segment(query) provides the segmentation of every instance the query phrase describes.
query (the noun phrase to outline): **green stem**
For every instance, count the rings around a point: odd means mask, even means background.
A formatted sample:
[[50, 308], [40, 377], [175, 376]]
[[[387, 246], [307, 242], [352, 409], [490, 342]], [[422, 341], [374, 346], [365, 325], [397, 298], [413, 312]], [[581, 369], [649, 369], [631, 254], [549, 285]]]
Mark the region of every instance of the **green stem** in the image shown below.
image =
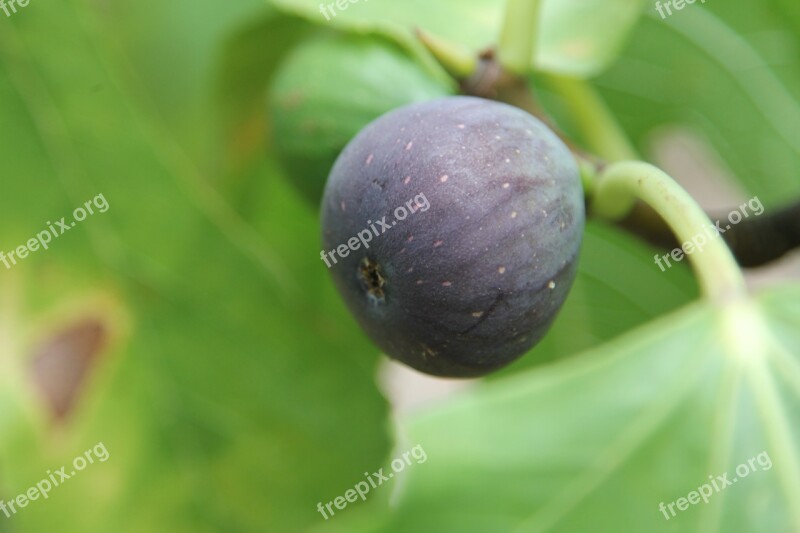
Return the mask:
[[498, 55], [500, 63], [507, 71], [518, 74], [523, 74], [528, 72], [532, 69], [535, 50], [536, 39], [538, 35], [538, 25], [541, 0], [507, 0], [503, 24], [498, 47]]
[[453, 78], [457, 80], [468, 77], [475, 71], [479, 60], [466, 48], [457, 43], [449, 41], [418, 28], [414, 31], [418, 39], [422, 44], [431, 54], [439, 65]]
[[[713, 226], [709, 218], [689, 194], [668, 175], [653, 165], [641, 162], [621, 162], [612, 164], [603, 171], [595, 184], [592, 208], [596, 215], [613, 220], [618, 220], [626, 215], [638, 199], [651, 206], [664, 220], [675, 234], [679, 242], [684, 243], [684, 250], [690, 249], [686, 243], [699, 243], [691, 253], [687, 253], [695, 272], [704, 295], [716, 304], [746, 296], [746, 288], [741, 271], [728, 247], [718, 233], [709, 231]], [[699, 245], [702, 238], [706, 241], [703, 245]]]
[[584, 81], [560, 76], [552, 75], [547, 77], [548, 83], [566, 100], [567, 106], [588, 147], [593, 153], [610, 162], [640, 159], [637, 152], [616, 120], [594, 88]]
[[572, 151], [578, 165], [585, 198], [589, 199], [593, 197], [597, 178], [597, 167], [595, 162], [588, 159], [581, 154], [574, 151]]

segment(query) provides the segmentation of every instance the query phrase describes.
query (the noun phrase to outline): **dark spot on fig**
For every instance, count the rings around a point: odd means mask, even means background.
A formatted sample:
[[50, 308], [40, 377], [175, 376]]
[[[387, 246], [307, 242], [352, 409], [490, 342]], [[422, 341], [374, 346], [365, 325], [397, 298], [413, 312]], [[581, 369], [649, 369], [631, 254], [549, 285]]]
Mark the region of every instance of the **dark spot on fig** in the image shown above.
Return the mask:
[[379, 264], [369, 258], [365, 257], [360, 264], [358, 272], [358, 276], [362, 283], [367, 295], [373, 303], [382, 303], [385, 299], [385, 293], [384, 288], [386, 281]]

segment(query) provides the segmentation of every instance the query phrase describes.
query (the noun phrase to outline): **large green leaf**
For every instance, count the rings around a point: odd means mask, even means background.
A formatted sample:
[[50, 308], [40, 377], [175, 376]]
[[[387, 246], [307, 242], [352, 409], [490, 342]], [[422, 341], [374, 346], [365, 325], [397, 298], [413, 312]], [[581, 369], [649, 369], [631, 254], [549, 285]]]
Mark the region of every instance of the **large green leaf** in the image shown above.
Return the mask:
[[[782, 287], [746, 303], [716, 308], [701, 302], [572, 360], [524, 373], [472, 390], [446, 404], [402, 421], [400, 451], [419, 443], [426, 452], [429, 460], [404, 471], [393, 496], [396, 505], [382, 530], [403, 531], [650, 531], [794, 531], [800, 529], [800, 435], [796, 421], [800, 412], [800, 285]], [[708, 500], [671, 514], [667, 506], [726, 472], [733, 485], [713, 491]], [[737, 467], [759, 456], [753, 466]], [[667, 517], [658, 509], [664, 501]]]
[[[100, 39], [105, 47], [112, 44], [125, 50], [124, 65], [129, 76], [128, 89], [139, 98], [148, 101], [159, 114], [169, 131], [184, 150], [204, 166], [216, 162], [219, 156], [216, 144], [219, 140], [213, 133], [215, 114], [209, 112], [209, 104], [215, 95], [219, 63], [229, 36], [244, 25], [275, 16], [274, 10], [262, 0], [230, 0], [222, 7], [207, 0], [174, 0], [160, 3], [124, 1], [105, 4], [102, 8], [93, 5], [91, 12], [95, 22], [108, 32]], [[262, 49], [261, 59], [266, 63], [276, 55], [283, 43]], [[284, 40], [297, 25], [280, 16], [285, 26], [275, 37]], [[55, 46], [47, 34], [38, 36], [43, 44]], [[230, 98], [240, 97], [241, 93], [227, 93]], [[81, 16], [83, 23], [91, 23], [91, 19]], [[100, 91], [101, 86], [95, 85], [91, 89]]]
[[[345, 313], [318, 258], [318, 227], [295, 194], [279, 179], [275, 164], [265, 164], [247, 223], [206, 182], [183, 137], [172, 135], [183, 128], [165, 126], [161, 107], [144, 89], [113, 23], [97, 13], [95, 4], [78, 1], [30, 5], [0, 31], [0, 89], [3, 189], [0, 199], [0, 249], [10, 250], [100, 192], [110, 204], [108, 212], [91, 217], [11, 270], [0, 269], [4, 288], [13, 287], [15, 298], [4, 298], [0, 368], [15, 367], [14, 388], [0, 393], [0, 498], [8, 500], [102, 440], [111, 456], [107, 462], [92, 466], [44, 501], [33, 502], [9, 522], [16, 531], [137, 531], [300, 530], [318, 517], [313, 502], [339, 490], [343, 479], [384, 456], [389, 445], [385, 422], [387, 409], [372, 377], [376, 354]], [[43, 331], [32, 326], [43, 316], [98, 289], [109, 293], [129, 319], [129, 333], [102, 356], [67, 423], [57, 427], [22, 377]], [[194, 99], [171, 116], [193, 116]], [[193, 5], [213, 17], [218, 4]]]
[[[381, 31], [410, 46], [414, 43], [413, 30], [419, 28], [467, 48], [475, 55], [480, 51], [497, 43], [503, 15], [504, 2], [495, 0], [442, 0], [434, 2], [423, 0], [409, 0], [404, 2], [372, 1], [338, 2], [346, 8], [341, 11], [335, 3], [312, 0], [275, 0], [275, 4], [316, 22], [354, 31]], [[581, 76], [592, 76], [608, 66], [624, 43], [628, 32], [636, 22], [643, 5], [640, 0], [544, 0], [540, 23], [541, 33], [536, 43], [536, 56], [532, 67], [551, 72]]]

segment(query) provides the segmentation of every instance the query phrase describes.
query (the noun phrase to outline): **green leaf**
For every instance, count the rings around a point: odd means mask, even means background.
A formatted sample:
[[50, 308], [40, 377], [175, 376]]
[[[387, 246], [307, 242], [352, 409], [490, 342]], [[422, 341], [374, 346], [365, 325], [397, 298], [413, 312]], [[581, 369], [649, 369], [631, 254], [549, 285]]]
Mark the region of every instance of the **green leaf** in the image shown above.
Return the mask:
[[[373, 31], [385, 33], [407, 46], [417, 49], [412, 30], [419, 28], [448, 41], [468, 46], [475, 55], [486, 48], [496, 46], [501, 25], [504, 3], [493, 0], [474, 0], [468, 1], [444, 0], [433, 2], [422, 0], [409, 0], [405, 2], [378, 1], [344, 2], [345, 9], [339, 9], [335, 3], [312, 0], [276, 0], [275, 4], [312, 21], [356, 32]], [[546, 0], [543, 4], [540, 24], [541, 32], [535, 47], [534, 67], [540, 70], [583, 77], [593, 76], [604, 69], [613, 61], [638, 17], [643, 4], [640, 0], [615, 0], [611, 2], [596, 0]]]
[[[230, 0], [223, 9], [209, 0], [177, 0], [152, 4], [130, 1], [113, 2], [102, 9], [73, 0], [84, 15], [83, 23], [108, 30], [102, 39], [104, 47], [115, 47], [121, 54], [121, 60], [127, 66], [128, 88], [139, 98], [148, 100], [181, 146], [204, 166], [219, 163], [218, 137], [213, 135], [216, 115], [210, 112], [209, 106], [214, 100], [219, 64], [229, 37], [243, 25], [277, 15], [274, 9], [262, 0]], [[270, 56], [272, 47], [280, 49], [280, 43], [269, 48], [262, 47], [263, 56]], [[288, 21], [280, 37], [287, 36], [292, 23]], [[55, 47], [48, 35], [41, 35], [43, 42]], [[95, 91], [101, 91], [103, 87], [96, 84], [90, 87]]]
[[[7, 501], [100, 441], [108, 448], [110, 460], [87, 468], [44, 501], [33, 502], [9, 521], [0, 517], [0, 528], [13, 527], [15, 531], [220, 531], [299, 531], [319, 518], [314, 503], [341, 490], [342, 480], [381, 460], [389, 446], [386, 403], [372, 380], [377, 351], [364, 340], [333, 290], [319, 257], [317, 221], [282, 180], [272, 160], [261, 166], [253, 216], [246, 221], [208, 183], [181, 129], [166, 125], [152, 77], [142, 86], [142, 71], [130, 64], [128, 51], [118, 40], [117, 22], [99, 17], [95, 4], [77, 1], [50, 5], [32, 4], [5, 24], [0, 36], [0, 94], [2, 155], [5, 177], [0, 202], [0, 250], [10, 250], [101, 192], [110, 203], [108, 212], [94, 215], [8, 271], [2, 267], [3, 305], [0, 368], [25, 368], [42, 336], [35, 326], [58, 307], [70, 307], [90, 291], [108, 291], [129, 318], [129, 334], [104, 352], [65, 424], [54, 426], [44, 404], [23, 378], [0, 394], [0, 498]], [[205, 1], [192, 7], [213, 20], [220, 5]], [[195, 99], [171, 109], [172, 116], [192, 117]], [[23, 374], [4, 374], [3, 381]]]
[[598, 87], [628, 134], [645, 154], [649, 152], [652, 136], [659, 128], [672, 127], [686, 129], [698, 135], [724, 163], [724, 169], [748, 194], [757, 194], [769, 210], [800, 194], [800, 142], [797, 135], [797, 125], [800, 120], [800, 63], [797, 52], [798, 41], [790, 19], [773, 6], [780, 2], [754, 3], [741, 0], [691, 5], [663, 20], [653, 10], [636, 29], [617, 63], [597, 81]]
[[268, 89], [276, 71], [288, 52], [313, 33], [313, 27], [303, 20], [271, 10], [254, 21], [250, 21], [226, 40], [218, 66], [216, 100], [222, 132], [223, 152], [226, 171], [234, 174], [263, 158], [268, 139], [268, 126], [265, 111]]
[[[635, 523], [637, 531], [784, 531], [800, 529], [800, 450], [797, 417], [800, 412], [800, 285], [779, 288], [753, 300], [719, 309], [699, 303], [576, 358], [474, 389], [441, 406], [401, 422], [404, 444], [424, 446], [429, 461], [405, 470], [388, 530], [529, 531], [620, 531]], [[666, 519], [658, 505], [673, 502], [725, 472], [739, 481], [684, 511]], [[760, 462], [736, 472], [737, 466], [761, 454]]]
[[538, 49], [534, 64], [536, 68], [542, 71], [569, 75], [577, 77], [591, 77], [603, 71], [614, 62], [637, 22], [643, 5], [649, 4], [640, 0], [587, 1], [583, 0], [544, 0], [541, 18], [541, 35], [537, 44]]

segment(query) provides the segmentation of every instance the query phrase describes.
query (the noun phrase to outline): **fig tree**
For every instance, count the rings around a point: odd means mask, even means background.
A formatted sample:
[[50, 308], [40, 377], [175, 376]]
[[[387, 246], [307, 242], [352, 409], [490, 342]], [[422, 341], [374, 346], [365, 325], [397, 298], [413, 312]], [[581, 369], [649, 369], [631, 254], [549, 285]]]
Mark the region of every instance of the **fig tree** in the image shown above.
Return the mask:
[[576, 161], [562, 141], [539, 120], [512, 106], [479, 98], [458, 96], [409, 105], [389, 112], [370, 123], [344, 148], [332, 168], [322, 200], [322, 258], [346, 304], [366, 333], [386, 354], [418, 370], [438, 376], [467, 377], [483, 375], [515, 360], [542, 339], [565, 299], [575, 275], [584, 224], [584, 199]]

